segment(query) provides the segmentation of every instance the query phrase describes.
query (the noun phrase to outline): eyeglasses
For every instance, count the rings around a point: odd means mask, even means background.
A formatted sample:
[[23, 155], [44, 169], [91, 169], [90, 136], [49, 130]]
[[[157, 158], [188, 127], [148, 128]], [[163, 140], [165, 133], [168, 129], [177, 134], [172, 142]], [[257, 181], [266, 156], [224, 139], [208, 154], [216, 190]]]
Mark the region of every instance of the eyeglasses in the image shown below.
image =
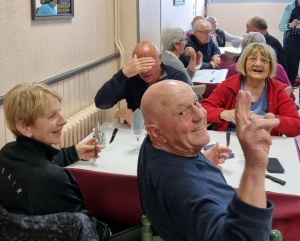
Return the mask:
[[183, 41], [184, 42], [188, 41], [186, 39], [182, 39], [183, 40], [180, 40], [180, 42]]
[[264, 65], [269, 63], [270, 62], [272, 61], [268, 58], [264, 57], [259, 58], [255, 56], [249, 56], [248, 55], [247, 60], [252, 63], [256, 63], [258, 59], [259, 61], [260, 59], [260, 63], [264, 64]]
[[205, 35], [211, 35], [213, 31], [212, 30], [206, 31], [195, 30]]

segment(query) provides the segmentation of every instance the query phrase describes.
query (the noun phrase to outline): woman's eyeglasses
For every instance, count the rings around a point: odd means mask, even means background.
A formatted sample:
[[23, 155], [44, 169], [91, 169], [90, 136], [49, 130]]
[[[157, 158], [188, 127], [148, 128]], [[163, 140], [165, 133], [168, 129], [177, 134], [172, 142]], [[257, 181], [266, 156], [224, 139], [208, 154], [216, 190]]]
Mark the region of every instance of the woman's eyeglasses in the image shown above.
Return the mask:
[[259, 59], [260, 61], [260, 63], [264, 64], [264, 65], [269, 63], [270, 62], [272, 61], [268, 58], [264, 57], [259, 58], [255, 56], [249, 56], [248, 55], [247, 60], [252, 63], [256, 63]]
[[205, 35], [211, 35], [213, 31], [212, 30], [206, 31], [195, 30]]

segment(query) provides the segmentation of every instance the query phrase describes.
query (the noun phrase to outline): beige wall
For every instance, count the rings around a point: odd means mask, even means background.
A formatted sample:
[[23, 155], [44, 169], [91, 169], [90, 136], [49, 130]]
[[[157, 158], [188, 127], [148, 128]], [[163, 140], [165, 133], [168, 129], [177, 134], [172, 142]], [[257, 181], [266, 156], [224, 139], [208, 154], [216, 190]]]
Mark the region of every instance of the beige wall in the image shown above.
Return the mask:
[[[191, 29], [190, 24], [192, 20], [196, 13], [202, 15], [204, 14], [204, 0], [185, 0], [185, 5], [173, 6], [173, 0], [163, 0], [165, 1], [155, 0], [148, 1], [140, 1], [139, 5], [140, 17], [139, 15], [140, 23], [140, 40], [149, 40], [155, 43], [160, 48], [160, 33], [162, 29], [169, 26], [174, 27], [180, 27], [185, 30]], [[198, 7], [196, 10], [196, 3]]]
[[137, 13], [137, 7], [136, 0], [120, 0], [120, 30], [121, 42], [124, 48], [125, 54], [124, 52], [124, 57], [125, 63], [131, 62], [130, 61], [132, 57], [132, 51], [135, 46], [137, 43], [137, 30], [138, 26], [137, 21], [138, 18]]
[[160, 4], [162, 4], [161, 25], [162, 29], [166, 27], [179, 27], [183, 29], [184, 30], [189, 30], [191, 27], [191, 22], [193, 18], [195, 15], [195, 5], [196, 0], [187, 0], [185, 1], [185, 5], [174, 6], [173, 4], [173, 0], [165, 0]]
[[7, 92], [10, 87], [20, 82], [35, 81], [39, 82], [94, 61], [104, 57], [115, 52], [115, 47], [111, 38], [114, 28], [113, 1], [105, 0], [91, 0], [87, 1], [79, 0], [74, 1], [75, 11], [75, 17], [71, 19], [34, 21], [31, 20], [31, 10], [30, 1], [21, 1], [15, 4], [7, 0], [1, 2], [0, 14], [1, 30], [0, 39], [1, 46], [0, 57], [0, 96]]
[[164, 1], [157, 0], [153, 0], [149, 1], [145, 0], [143, 1], [139, 1], [139, 37], [140, 41], [148, 40], [154, 42], [159, 48], [160, 44], [161, 21], [161, 2], [163, 2]]

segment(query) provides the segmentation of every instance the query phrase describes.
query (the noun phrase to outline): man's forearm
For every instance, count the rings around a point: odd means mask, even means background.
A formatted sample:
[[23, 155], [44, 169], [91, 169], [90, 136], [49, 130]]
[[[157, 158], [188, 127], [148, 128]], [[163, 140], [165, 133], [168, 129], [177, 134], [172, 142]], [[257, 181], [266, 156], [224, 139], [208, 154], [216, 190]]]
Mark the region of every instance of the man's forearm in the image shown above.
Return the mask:
[[266, 197], [265, 188], [265, 170], [247, 170], [246, 166], [245, 169], [243, 173], [238, 191], [238, 194], [239, 198], [250, 205], [260, 208], [266, 208], [267, 201]]

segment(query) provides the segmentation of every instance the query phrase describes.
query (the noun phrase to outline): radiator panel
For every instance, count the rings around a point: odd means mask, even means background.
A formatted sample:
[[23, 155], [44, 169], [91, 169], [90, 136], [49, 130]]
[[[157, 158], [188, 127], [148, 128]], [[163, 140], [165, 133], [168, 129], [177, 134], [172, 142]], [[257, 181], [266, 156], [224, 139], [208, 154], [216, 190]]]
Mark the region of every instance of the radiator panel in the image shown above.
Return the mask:
[[63, 137], [61, 142], [59, 146], [56, 146], [59, 148], [66, 147], [78, 144], [79, 142], [91, 133], [93, 128], [95, 127], [96, 121], [99, 121], [100, 124], [104, 123], [103, 122], [103, 111], [100, 110], [96, 108], [94, 104], [92, 104], [92, 105], [84, 109], [68, 119], [67, 124], [64, 126], [63, 131]]

